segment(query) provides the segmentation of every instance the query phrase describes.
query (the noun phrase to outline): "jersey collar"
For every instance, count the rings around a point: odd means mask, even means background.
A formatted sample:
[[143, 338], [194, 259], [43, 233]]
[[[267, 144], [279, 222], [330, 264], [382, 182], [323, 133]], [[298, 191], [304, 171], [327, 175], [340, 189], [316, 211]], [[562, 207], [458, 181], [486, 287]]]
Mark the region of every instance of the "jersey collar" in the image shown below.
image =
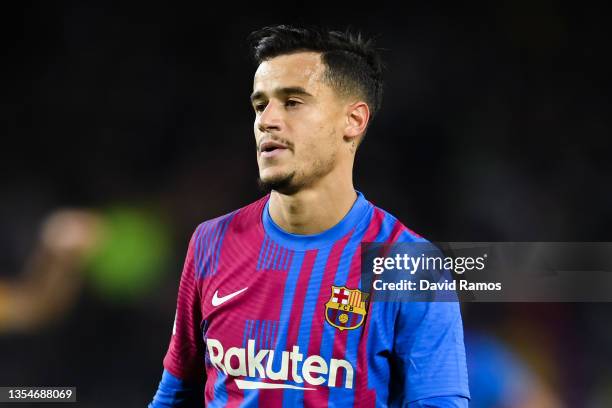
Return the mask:
[[287, 232], [277, 225], [272, 219], [269, 213], [269, 198], [265, 205], [262, 216], [263, 226], [266, 234], [273, 240], [284, 247], [296, 250], [306, 250], [320, 248], [331, 245], [343, 237], [364, 220], [369, 209], [370, 205], [361, 192], [357, 191], [357, 198], [351, 208], [341, 221], [331, 228], [318, 234], [307, 235], [295, 234]]

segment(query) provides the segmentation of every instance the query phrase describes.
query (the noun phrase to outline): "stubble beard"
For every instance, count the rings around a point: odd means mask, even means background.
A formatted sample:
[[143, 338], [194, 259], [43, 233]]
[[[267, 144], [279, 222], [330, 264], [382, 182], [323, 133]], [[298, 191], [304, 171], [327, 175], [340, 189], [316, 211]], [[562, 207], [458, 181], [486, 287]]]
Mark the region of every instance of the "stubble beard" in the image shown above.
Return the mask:
[[300, 188], [298, 184], [294, 182], [296, 172], [294, 170], [293, 172], [264, 180], [259, 176], [257, 182], [259, 187], [264, 193], [268, 194], [272, 192], [272, 191], [276, 191], [282, 194], [289, 195], [295, 194]]
[[[327, 157], [320, 158], [315, 158], [311, 171], [295, 170], [264, 180], [259, 176], [257, 181], [259, 187], [264, 193], [268, 194], [273, 191], [286, 195], [291, 195], [295, 194], [305, 187], [313, 185], [334, 170], [337, 157], [336, 151], [334, 151]], [[293, 145], [287, 141], [282, 141], [287, 145], [293, 150]], [[334, 136], [335, 132], [332, 130], [330, 137]]]
[[258, 186], [265, 194], [275, 191], [284, 195], [292, 195], [298, 192], [305, 187], [314, 185], [320, 180], [328, 174], [333, 171], [336, 158], [336, 153], [322, 160], [316, 160], [311, 172], [308, 175], [303, 172], [294, 171], [264, 180], [258, 176]]

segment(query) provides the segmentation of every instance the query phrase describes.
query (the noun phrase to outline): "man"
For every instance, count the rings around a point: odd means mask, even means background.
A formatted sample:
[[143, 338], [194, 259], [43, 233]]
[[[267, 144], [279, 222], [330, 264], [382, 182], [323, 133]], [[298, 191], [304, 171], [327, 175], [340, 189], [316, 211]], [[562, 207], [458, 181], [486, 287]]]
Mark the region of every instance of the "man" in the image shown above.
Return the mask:
[[[459, 303], [395, 302], [367, 302], [369, 289], [360, 284], [360, 242], [405, 242], [424, 241], [387, 213], [371, 204], [352, 185], [352, 170], [356, 150], [380, 104], [382, 92], [381, 61], [372, 45], [360, 36], [284, 26], [267, 27], [251, 35], [257, 67], [251, 100], [255, 115], [254, 128], [260, 183], [272, 193], [241, 209], [198, 226], [191, 239], [180, 284], [176, 317], [160, 387], [150, 407], [177, 406], [196, 406], [203, 393], [207, 406], [314, 406], [351, 406], [466, 407], [469, 396]], [[342, 313], [339, 305], [350, 305], [357, 313]]]

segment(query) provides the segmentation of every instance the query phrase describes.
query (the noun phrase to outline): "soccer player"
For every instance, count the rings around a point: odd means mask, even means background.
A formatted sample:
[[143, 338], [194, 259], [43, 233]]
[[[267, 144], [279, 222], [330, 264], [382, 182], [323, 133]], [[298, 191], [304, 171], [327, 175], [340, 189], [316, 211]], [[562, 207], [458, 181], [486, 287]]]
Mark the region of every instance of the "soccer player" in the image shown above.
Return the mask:
[[255, 114], [254, 129], [260, 184], [272, 192], [250, 205], [199, 225], [191, 238], [180, 283], [175, 321], [159, 388], [150, 407], [206, 406], [289, 407], [375, 407], [384, 406], [431, 407], [467, 407], [469, 396], [461, 316], [458, 302], [368, 302], [370, 289], [360, 284], [360, 244], [364, 242], [414, 242], [425, 241], [387, 212], [373, 205], [353, 187], [352, 175], [355, 153], [382, 101], [381, 61], [372, 43], [355, 34], [281, 26], [261, 28], [250, 36], [257, 66], [250, 100]]

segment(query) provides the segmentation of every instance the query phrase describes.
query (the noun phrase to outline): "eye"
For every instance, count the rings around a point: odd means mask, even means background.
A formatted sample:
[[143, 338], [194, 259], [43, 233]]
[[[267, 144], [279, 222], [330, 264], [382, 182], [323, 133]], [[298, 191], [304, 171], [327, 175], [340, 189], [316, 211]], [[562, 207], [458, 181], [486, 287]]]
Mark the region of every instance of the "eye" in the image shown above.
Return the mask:
[[294, 107], [298, 106], [301, 102], [300, 102], [296, 100], [288, 100], [285, 102], [285, 106], [288, 107]]
[[266, 107], [266, 104], [264, 103], [259, 103], [254, 105], [254, 110], [259, 113], [264, 111]]

